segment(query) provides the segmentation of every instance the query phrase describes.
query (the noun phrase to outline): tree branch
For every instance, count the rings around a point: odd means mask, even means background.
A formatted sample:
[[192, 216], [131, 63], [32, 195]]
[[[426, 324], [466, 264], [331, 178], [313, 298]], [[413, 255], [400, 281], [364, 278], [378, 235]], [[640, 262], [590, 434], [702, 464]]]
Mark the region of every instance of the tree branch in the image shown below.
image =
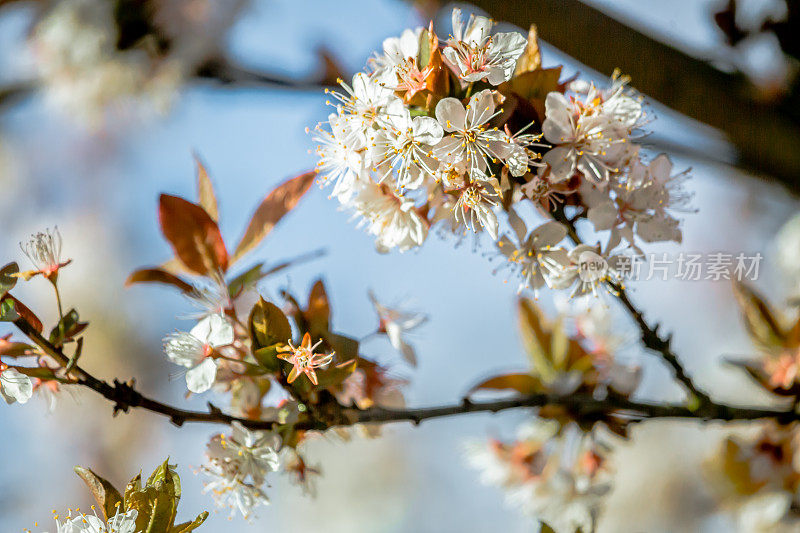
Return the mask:
[[525, 28], [534, 22], [542, 39], [584, 64], [608, 76], [617, 68], [632, 77], [634, 86], [643, 93], [680, 113], [716, 128], [725, 133], [738, 150], [743, 165], [759, 172], [769, 174], [796, 194], [800, 192], [800, 125], [792, 113], [778, 105], [758, 100], [753, 87], [743, 75], [722, 72], [705, 61], [691, 57], [667, 44], [662, 43], [578, 0], [471, 0], [474, 4], [490, 13], [494, 19], [507, 21]]
[[[495, 413], [509, 409], [561, 406], [578, 418], [589, 419], [612, 415], [628, 418], [633, 421], [652, 419], [682, 419], [736, 421], [771, 419], [783, 424], [800, 420], [800, 414], [791, 409], [787, 410], [729, 406], [710, 403], [703, 409], [693, 409], [684, 405], [635, 402], [612, 394], [602, 400], [586, 394], [535, 394], [508, 399], [476, 402], [466, 397], [461, 403], [436, 407], [397, 409], [374, 407], [365, 410], [338, 405], [339, 415], [336, 422], [327, 425], [314, 422], [295, 425], [299, 429], [325, 429], [336, 426], [349, 426], [359, 423], [389, 423], [407, 421], [418, 424], [425, 420], [481, 412]], [[114, 404], [114, 413], [127, 412], [131, 408], [140, 408], [166, 417], [179, 426], [191, 422], [215, 423], [229, 425], [235, 421], [251, 429], [272, 429], [278, 424], [273, 421], [248, 419], [227, 414], [209, 403], [209, 411], [205, 412], [180, 409], [146, 397], [134, 389], [133, 385], [114, 380], [113, 385], [96, 378], [76, 364], [69, 373], [76, 378], [75, 384], [89, 388]], [[45, 353], [53, 358], [64, 368], [70, 361], [62, 350], [52, 344], [22, 317], [13, 322], [20, 330]]]
[[206, 61], [197, 68], [195, 75], [196, 79], [216, 81], [224, 86], [234, 85], [239, 86], [255, 86], [290, 89], [295, 90], [318, 90], [323, 87], [335, 85], [337, 74], [327, 67], [321, 76], [305, 80], [301, 80], [246, 68], [236, 64], [224, 58], [214, 58]]

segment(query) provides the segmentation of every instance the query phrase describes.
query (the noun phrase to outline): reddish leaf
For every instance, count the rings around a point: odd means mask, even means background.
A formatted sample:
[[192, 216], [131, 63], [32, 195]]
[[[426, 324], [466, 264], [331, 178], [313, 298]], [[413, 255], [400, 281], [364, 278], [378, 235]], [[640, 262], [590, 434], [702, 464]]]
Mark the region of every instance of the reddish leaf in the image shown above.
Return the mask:
[[41, 321], [28, 307], [11, 295], [10, 294], [6, 296], [14, 302], [14, 309], [19, 316], [27, 321], [37, 332], [42, 333], [44, 328]]
[[159, 215], [163, 234], [171, 244], [177, 257], [183, 262], [186, 267], [195, 273], [203, 275], [218, 269], [225, 271], [228, 266], [228, 254], [218, 226], [205, 210], [201, 207], [176, 196], [162, 194], [160, 198]]
[[513, 390], [525, 395], [534, 394], [543, 390], [541, 382], [537, 379], [529, 374], [512, 374], [496, 376], [485, 381], [473, 387], [470, 391], [470, 393], [480, 390], [490, 389], [501, 390]]
[[160, 268], [143, 268], [135, 271], [130, 274], [125, 283], [126, 287], [136, 283], [161, 283], [175, 286], [184, 293], [191, 293], [194, 289], [192, 285], [175, 275]]
[[316, 173], [312, 171], [290, 179], [280, 185], [267, 195], [254, 214], [242, 238], [237, 246], [231, 262], [235, 262], [258, 245], [271, 231], [284, 215], [294, 208], [298, 202], [309, 189], [316, 178]]
[[199, 202], [200, 205], [216, 223], [219, 221], [219, 213], [217, 200], [211, 180], [200, 158], [195, 154], [195, 158], [197, 169], [197, 175]]
[[321, 336], [329, 331], [330, 308], [329, 299], [324, 284], [322, 280], [317, 280], [310, 291], [306, 313], [306, 318], [311, 332], [317, 336]]

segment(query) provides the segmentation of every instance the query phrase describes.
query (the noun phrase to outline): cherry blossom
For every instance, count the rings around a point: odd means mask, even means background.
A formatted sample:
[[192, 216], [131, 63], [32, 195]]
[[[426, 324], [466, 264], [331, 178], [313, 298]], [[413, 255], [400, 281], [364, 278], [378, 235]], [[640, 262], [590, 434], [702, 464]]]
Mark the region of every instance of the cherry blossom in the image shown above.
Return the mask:
[[61, 257], [62, 241], [61, 235], [57, 228], [37, 233], [31, 237], [28, 242], [20, 244], [21, 249], [30, 260], [34, 266], [34, 270], [21, 273], [20, 276], [27, 279], [40, 274], [46, 278], [53, 280], [57, 277], [59, 270], [70, 263], [71, 260], [62, 261]]
[[434, 154], [446, 164], [452, 166], [463, 162], [471, 175], [473, 171], [486, 171], [489, 159], [505, 159], [512, 151], [512, 146], [504, 132], [488, 127], [487, 122], [495, 116], [494, 96], [490, 90], [486, 89], [472, 96], [466, 107], [457, 98], [444, 98], [437, 104], [435, 114], [444, 131], [448, 133], [435, 149]]
[[384, 305], [378, 301], [374, 293], [370, 290], [369, 297], [378, 316], [379, 322], [378, 332], [386, 334], [393, 347], [401, 353], [406, 361], [416, 366], [417, 360], [414, 348], [405, 341], [404, 334], [420, 326], [427, 320], [426, 316], [420, 313], [415, 313], [404, 311]]
[[485, 443], [470, 443], [466, 449], [468, 463], [481, 472], [481, 480], [487, 484], [500, 486], [506, 491], [507, 504], [521, 509], [538, 520], [547, 524], [557, 532], [592, 531], [602, 498], [610, 489], [600, 448], [573, 425], [560, 431], [558, 422], [536, 420], [519, 428], [516, 440], [508, 443], [496, 440]]
[[368, 232], [376, 236], [376, 249], [380, 252], [384, 253], [394, 248], [404, 251], [421, 245], [427, 236], [429, 224], [417, 211], [413, 200], [405, 197], [401, 197], [394, 194], [390, 183], [378, 184], [368, 182], [362, 186], [352, 200], [347, 205], [363, 217], [359, 224], [367, 227]]
[[[626, 145], [629, 141], [631, 113], [628, 107], [619, 104], [613, 105], [605, 105], [599, 96], [586, 102], [573, 98], [569, 99], [560, 93], [550, 92], [545, 100], [546, 118], [542, 127], [545, 139], [555, 146], [543, 155], [543, 162], [548, 164], [551, 178], [560, 182], [571, 177], [576, 170], [598, 186], [605, 186], [611, 173], [619, 172]], [[629, 98], [620, 94], [616, 99]], [[624, 110], [625, 114], [620, 114]]]
[[17, 402], [24, 404], [32, 397], [33, 391], [33, 385], [29, 377], [10, 367], [4, 363], [0, 362], [0, 393], [7, 403], [10, 404]]
[[409, 110], [399, 101], [394, 101], [387, 108], [383, 123], [383, 128], [376, 136], [372, 153], [375, 166], [381, 176], [386, 176], [392, 169], [396, 169], [396, 184], [401, 189], [415, 189], [420, 186], [426, 174], [431, 175], [438, 163], [433, 156], [433, 147], [439, 143], [443, 136], [443, 129], [435, 119], [428, 117], [411, 117]]
[[486, 79], [491, 85], [497, 85], [511, 78], [514, 72], [517, 60], [525, 48], [527, 41], [522, 35], [513, 32], [492, 34], [493, 21], [485, 17], [471, 15], [465, 27], [462, 19], [461, 10], [456, 8], [452, 13], [453, 34], [442, 54], [462, 81], [471, 83]]
[[328, 365], [332, 360], [335, 354], [315, 354], [314, 350], [322, 343], [321, 339], [312, 345], [312, 341], [310, 335], [306, 332], [299, 346], [295, 347], [289, 339], [287, 346], [279, 350], [278, 357], [294, 365], [287, 378], [288, 383], [294, 382], [300, 374], [304, 374], [314, 385], [318, 384], [315, 369]]
[[512, 209], [509, 213], [509, 222], [514, 232], [514, 239], [506, 235], [501, 236], [497, 243], [498, 248], [515, 270], [519, 270], [522, 279], [519, 286], [519, 291], [528, 288], [535, 291], [545, 285], [545, 276], [549, 271], [547, 266], [542, 266], [549, 263], [551, 268], [558, 268], [562, 261], [553, 262], [552, 256], [559, 253], [564, 254], [565, 250], [557, 251], [555, 247], [566, 237], [567, 231], [563, 225], [554, 221], [547, 222], [528, 232], [525, 224]]
[[138, 516], [138, 510], [132, 509], [124, 513], [118, 512], [106, 522], [95, 515], [87, 515], [82, 513], [72, 516], [71, 510], [65, 519], [63, 523], [58, 516], [55, 517], [57, 533], [138, 533], [136, 530], [136, 520]]
[[234, 341], [234, 334], [233, 329], [228, 319], [221, 315], [215, 314], [202, 319], [190, 332], [179, 332], [164, 338], [164, 348], [167, 356], [172, 362], [190, 369], [186, 373], [187, 388], [192, 392], [199, 393], [207, 391], [214, 383], [217, 372], [217, 363], [214, 358], [215, 349], [230, 344]]

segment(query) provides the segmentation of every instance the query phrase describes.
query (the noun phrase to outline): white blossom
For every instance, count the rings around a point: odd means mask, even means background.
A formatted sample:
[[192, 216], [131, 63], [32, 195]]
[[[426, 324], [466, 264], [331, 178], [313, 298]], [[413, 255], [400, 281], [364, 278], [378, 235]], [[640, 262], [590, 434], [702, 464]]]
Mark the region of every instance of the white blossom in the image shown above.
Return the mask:
[[379, 326], [378, 331], [386, 334], [392, 346], [401, 353], [406, 361], [415, 366], [417, 365], [417, 360], [414, 348], [406, 342], [405, 337], [406, 333], [415, 329], [424, 323], [427, 319], [424, 314], [404, 311], [384, 305], [378, 301], [374, 293], [370, 290], [369, 297], [374, 307], [379, 319]]
[[204, 485], [204, 493], [211, 493], [218, 507], [230, 507], [232, 515], [236, 510], [246, 519], [252, 518], [253, 508], [270, 503], [265, 493], [259, 488], [230, 475], [224, 464], [218, 463], [213, 463], [203, 468], [203, 472], [212, 479]]
[[[519, 287], [520, 292], [527, 287], [535, 291], [545, 285], [545, 275], [549, 273], [547, 265], [552, 261], [551, 256], [558, 253], [555, 247], [566, 237], [567, 231], [563, 225], [555, 221], [548, 221], [528, 233], [526, 226], [514, 210], [509, 210], [509, 224], [514, 232], [514, 238], [504, 234], [498, 241], [497, 245], [500, 251], [515, 270], [518, 270], [522, 278]], [[558, 267], [561, 263], [557, 262], [554, 266]]]
[[60, 517], [56, 516], [55, 520], [57, 529], [56, 533], [140, 533], [136, 531], [136, 520], [138, 516], [138, 510], [132, 509], [124, 513], [118, 512], [106, 522], [95, 515], [86, 515], [82, 513], [72, 516], [71, 510], [62, 524]]
[[190, 391], [196, 393], [201, 393], [211, 388], [216, 378], [217, 364], [213, 357], [214, 349], [231, 344], [234, 340], [233, 328], [227, 318], [221, 315], [215, 314], [202, 319], [190, 332], [179, 332], [166, 337], [164, 341], [164, 347], [167, 356], [172, 362], [190, 369], [186, 372], [187, 387]]
[[670, 210], [688, 211], [692, 196], [682, 190], [682, 183], [686, 177], [686, 173], [672, 175], [673, 165], [666, 154], [660, 154], [647, 165], [638, 160], [632, 164], [625, 183], [598, 190], [588, 183], [581, 184], [581, 197], [589, 208], [587, 215], [597, 231], [610, 230], [611, 234], [607, 248], [615, 248], [623, 238], [631, 244], [637, 252], [641, 252], [634, 240], [634, 233], [645, 242], [682, 241], [682, 235], [679, 225], [679, 221], [670, 214]]
[[383, 40], [383, 54], [374, 56], [370, 61], [373, 71], [372, 75], [379, 83], [395, 90], [407, 90], [416, 86], [424, 79], [417, 63], [420, 50], [420, 38], [423, 28], [419, 27], [413, 30], [409, 29], [404, 30], [400, 37], [393, 37]]
[[377, 133], [371, 155], [377, 170], [383, 178], [394, 169], [396, 173], [396, 184], [401, 189], [418, 189], [426, 176], [431, 176], [438, 165], [433, 156], [433, 147], [441, 141], [444, 133], [439, 123], [433, 118], [420, 116], [412, 118], [408, 109], [400, 100], [394, 100], [387, 108], [382, 121], [382, 129]]
[[46, 13], [33, 30], [31, 41], [38, 70], [43, 82], [45, 95], [57, 108], [66, 110], [92, 126], [99, 125], [112, 104], [129, 104], [144, 101], [162, 109], [171, 101], [183, 77], [183, 62], [177, 58], [155, 62], [143, 48], [134, 47], [120, 51], [117, 46], [119, 31], [114, 15], [114, 5], [100, 0], [64, 0], [57, 3]]
[[474, 175], [481, 180], [467, 184], [456, 192], [458, 198], [453, 207], [453, 215], [456, 221], [460, 222], [476, 233], [481, 227], [487, 231], [493, 240], [497, 240], [499, 224], [494, 209], [498, 204], [499, 198], [498, 191], [500, 186], [494, 178], [489, 179], [479, 171]]
[[377, 184], [368, 181], [361, 188], [351, 201], [347, 205], [363, 217], [359, 225], [366, 226], [368, 232], [376, 237], [376, 247], [378, 251], [384, 253], [394, 248], [404, 251], [421, 245], [427, 236], [428, 230], [428, 223], [416, 210], [413, 200], [395, 195], [388, 184]]
[[491, 85], [498, 85], [510, 79], [514, 72], [517, 60], [525, 49], [528, 40], [516, 32], [491, 34], [494, 22], [486, 17], [471, 15], [465, 27], [461, 15], [461, 10], [456, 8], [452, 13], [453, 37], [447, 41], [448, 45], [443, 51], [444, 58], [462, 81], [470, 83], [486, 79]]
[[550, 92], [545, 99], [546, 117], [542, 127], [545, 139], [555, 146], [543, 155], [543, 161], [549, 165], [551, 179], [562, 181], [568, 179], [577, 171], [599, 186], [605, 186], [611, 173], [618, 172], [626, 157], [631, 130], [641, 114], [641, 105], [620, 90], [604, 101], [601, 94], [590, 94], [585, 102], [575, 98], [568, 98], [557, 92]]
[[205, 486], [204, 492], [211, 492], [218, 506], [228, 506], [234, 511], [238, 510], [246, 519], [251, 517], [252, 510], [256, 506], [269, 503], [267, 496], [260, 487], [265, 483], [267, 474], [278, 470], [280, 461], [278, 453], [280, 449], [280, 437], [273, 432], [249, 430], [236, 421], [232, 425], [232, 435], [228, 436], [221, 434], [213, 436], [207, 447], [208, 462], [202, 469], [211, 479]]
[[344, 201], [350, 199], [357, 190], [361, 176], [365, 169], [366, 163], [364, 159], [367, 149], [363, 139], [353, 133], [346, 119], [336, 114], [330, 114], [328, 122], [331, 131], [324, 130], [319, 124], [316, 128], [314, 140], [318, 142], [316, 152], [319, 157], [316, 169], [324, 185], [333, 182], [334, 186], [332, 194]]
[[602, 459], [597, 453], [590, 439], [585, 437], [573, 424], [559, 432], [559, 424], [553, 421], [540, 421], [520, 426], [516, 441], [506, 443], [495, 440], [485, 443], [471, 443], [466, 449], [468, 463], [480, 471], [481, 481], [487, 484], [499, 486], [505, 490], [507, 503], [552, 526], [557, 533], [572, 533], [578, 529], [590, 532], [598, 513], [602, 496], [606, 494], [610, 487], [601, 474]]
[[439, 101], [435, 110], [436, 117], [444, 131], [448, 133], [435, 149], [434, 154], [450, 167], [463, 163], [470, 175], [476, 171], [486, 171], [489, 160], [499, 159], [504, 161], [512, 151], [512, 146], [506, 134], [495, 128], [489, 128], [487, 122], [496, 115], [492, 90], [486, 89], [472, 96], [466, 107], [457, 98], [445, 98]]
[[[570, 250], [565, 256], [558, 256], [558, 261], [549, 263], [551, 267], [547, 280], [550, 288], [565, 289], [574, 286], [571, 296], [581, 296], [589, 294], [598, 296], [597, 288], [605, 286], [608, 281], [616, 282], [620, 280], [615, 268], [617, 256], [606, 256], [598, 247], [582, 244]], [[610, 287], [605, 287], [610, 291]]]
[[371, 128], [383, 113], [383, 108], [396, 98], [391, 89], [385, 87], [366, 73], [360, 72], [354, 75], [351, 86], [339, 79], [340, 85], [344, 88], [345, 93], [335, 91], [325, 90], [340, 102], [337, 106], [340, 115], [350, 129], [360, 137], [363, 142], [370, 140], [370, 132]]
[[33, 391], [33, 385], [31, 380], [28, 376], [21, 373], [15, 369], [9, 367], [3, 363], [0, 363], [0, 394], [9, 405], [18, 402], [23, 405], [32, 397]]
[[215, 435], [208, 445], [208, 456], [211, 461], [227, 463], [229, 471], [244, 480], [249, 479], [256, 485], [263, 484], [268, 473], [278, 470], [280, 463], [277, 451], [280, 449], [280, 437], [272, 432], [248, 430], [238, 422], [232, 422], [232, 435], [227, 437], [223, 434]]

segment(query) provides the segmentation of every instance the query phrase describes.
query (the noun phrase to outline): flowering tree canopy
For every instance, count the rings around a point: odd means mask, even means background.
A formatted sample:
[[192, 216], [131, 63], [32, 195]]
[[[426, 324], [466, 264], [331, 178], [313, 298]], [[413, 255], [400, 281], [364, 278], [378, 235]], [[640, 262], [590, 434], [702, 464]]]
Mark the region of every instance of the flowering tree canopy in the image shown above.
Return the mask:
[[[758, 357], [728, 360], [775, 401], [768, 407], [727, 404], [696, 384], [672, 346], [671, 335], [646, 318], [627, 293], [654, 243], [682, 243], [681, 217], [694, 212], [687, 171], [643, 143], [652, 114], [627, 77], [618, 72], [602, 84], [564, 75], [560, 65], [546, 68], [535, 25], [526, 33], [496, 30], [494, 20], [452, 9], [450, 35], [437, 34], [432, 23], [386, 39], [361, 72], [325, 90], [332, 113], [311, 132], [318, 167], [282, 182], [257, 203], [235, 246], [225, 240], [212, 178], [198, 157], [195, 199], [163, 194], [158, 199], [158, 224], [173, 256], [130, 273], [126, 285], [161, 284], [192, 302], [192, 328], [162, 332], [164, 357], [179, 370], [186, 396], [215, 394], [227, 404], [194, 411], [145, 396], [134, 382], [96, 376], [82, 365], [83, 342], [94, 330], [62, 294], [61, 272], [90, 258], [67, 257], [57, 228], [35, 233], [21, 248], [30, 268], [11, 261], [0, 270], [0, 319], [13, 329], [0, 338], [0, 393], [8, 404], [26, 404], [35, 394], [47, 397], [50, 407], [62, 389], [84, 388], [109, 401], [115, 414], [137, 409], [164, 416], [177, 425], [203, 423], [224, 426], [208, 438], [203, 465], [197, 468], [215, 505], [247, 520], [269, 501], [270, 479], [278, 472], [288, 473], [310, 498], [324, 469], [309, 458], [308, 443], [321, 435], [379, 438], [384, 424], [513, 409], [527, 413], [512, 438], [473, 439], [462, 452], [482, 481], [503, 489], [509, 503], [529, 515], [541, 532], [590, 533], [602, 525], [604, 502], [614, 488], [616, 451], [631, 437], [632, 427], [657, 419], [752, 423], [754, 433], [728, 436], [704, 464], [710, 489], [744, 531], [793, 531], [800, 527], [800, 432], [800, 321], [767, 301], [745, 279], [759, 264], [715, 264], [717, 279], [735, 279], [731, 286]], [[306, 294], [286, 289], [275, 295], [263, 290], [263, 280], [323, 254], [319, 250], [288, 259], [255, 260], [259, 248], [317, 183], [373, 237], [378, 253], [409, 252], [436, 234], [450, 242], [473, 241], [518, 289], [516, 309], [526, 363], [510, 373], [487, 368], [449, 405], [407, 408], [404, 393], [420, 359], [408, 335], [428, 320], [423, 312], [388, 304], [370, 290], [372, 332], [367, 338], [334, 326], [337, 309], [320, 277]], [[205, 18], [184, 17], [187, 13], [136, 11], [137, 21], [122, 18], [114, 5], [93, 0], [64, 0], [42, 15], [30, 36], [49, 98], [85, 119], [100, 120], [113, 100], [162, 101], [182, 78], [208, 73], [210, 58], [244, 2], [222, 2]], [[176, 466], [164, 461], [145, 481], [139, 474], [121, 491], [88, 468], [75, 467], [97, 502], [90, 511], [54, 512], [57, 533], [187, 533], [203, 527], [208, 511], [189, 521], [177, 517], [181, 486]], [[642, 399], [642, 368], [620, 356], [629, 341], [608, 308], [619, 304], [635, 325], [641, 346], [666, 365], [685, 394], [679, 402]], [[55, 324], [39, 318], [45, 314], [17, 298], [20, 286], [41, 282], [53, 288]], [[363, 340], [379, 336], [401, 361], [393, 366], [363, 353]], [[537, 300], [545, 292], [558, 302], [556, 314], [546, 312]], [[798, 245], [795, 230], [786, 248]]]

